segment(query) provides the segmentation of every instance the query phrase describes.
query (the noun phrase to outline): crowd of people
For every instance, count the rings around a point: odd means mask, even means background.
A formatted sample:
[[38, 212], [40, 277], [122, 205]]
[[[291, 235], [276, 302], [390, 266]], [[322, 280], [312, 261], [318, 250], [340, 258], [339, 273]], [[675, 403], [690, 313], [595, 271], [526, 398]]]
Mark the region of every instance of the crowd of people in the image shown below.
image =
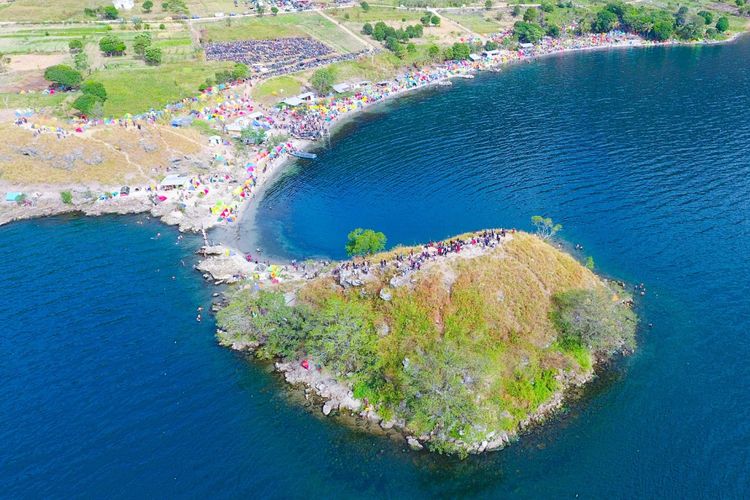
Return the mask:
[[[389, 268], [393, 268], [402, 275], [414, 271], [420, 270], [425, 263], [456, 254], [471, 248], [480, 249], [494, 248], [501, 243], [507, 234], [505, 229], [479, 231], [467, 239], [459, 238], [438, 242], [431, 242], [423, 245], [420, 251], [416, 252], [413, 248], [404, 253], [398, 252], [390, 260], [382, 259], [378, 262], [378, 266], [381, 271]], [[373, 265], [370, 260], [364, 259], [360, 261], [346, 261], [341, 263], [334, 269], [333, 274], [339, 277], [342, 273], [353, 274], [357, 276], [368, 276], [372, 271]]]
[[257, 71], [262, 69], [271, 72], [286, 69], [295, 70], [309, 61], [323, 61], [335, 51], [320, 41], [311, 38], [303, 37], [290, 37], [265, 40], [245, 40], [226, 42], [210, 42], [205, 44], [206, 60], [216, 60], [231, 61], [245, 64]]

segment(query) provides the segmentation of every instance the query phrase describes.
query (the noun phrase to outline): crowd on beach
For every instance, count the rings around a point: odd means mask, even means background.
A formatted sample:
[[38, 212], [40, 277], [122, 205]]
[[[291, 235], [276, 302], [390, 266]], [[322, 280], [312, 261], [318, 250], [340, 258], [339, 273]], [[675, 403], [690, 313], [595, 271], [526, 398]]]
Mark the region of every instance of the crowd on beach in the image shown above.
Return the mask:
[[319, 41], [312, 38], [302, 37], [291, 37], [266, 40], [246, 40], [227, 42], [210, 42], [205, 44], [205, 54], [207, 60], [215, 60], [232, 61], [245, 64], [256, 69], [262, 67], [270, 71], [289, 67], [294, 68], [306, 61], [322, 59], [333, 53], [333, 49]]
[[[581, 50], [593, 48], [642, 45], [647, 42], [635, 35], [615, 31], [605, 34], [595, 34], [557, 39], [545, 37], [539, 44], [522, 46], [515, 50], [482, 51], [469, 60], [450, 61], [418, 69], [413, 68], [391, 80], [379, 82], [359, 82], [343, 93], [311, 98], [295, 106], [284, 105], [268, 108], [258, 104], [250, 95], [250, 89], [257, 77], [235, 84], [217, 85], [199, 94], [169, 105], [160, 110], [154, 110], [134, 116], [127, 115], [118, 119], [76, 119], [69, 122], [73, 129], [60, 126], [52, 127], [35, 123], [32, 116], [25, 111], [19, 114], [16, 120], [17, 125], [31, 130], [34, 134], [53, 133], [61, 139], [94, 127], [104, 126], [140, 129], [145, 126], [170, 118], [182, 116], [206, 121], [212, 127], [226, 132], [229, 126], [241, 119], [249, 126], [297, 139], [316, 140], [326, 135], [334, 123], [341, 117], [360, 110], [370, 105], [410, 90], [440, 83], [455, 77], [468, 77], [475, 72], [495, 69], [511, 63], [528, 61], [536, 57], [571, 50]], [[222, 189], [221, 203], [206, 205], [218, 222], [231, 222], [236, 220], [242, 203], [247, 200], [260, 182], [258, 175], [298, 147], [292, 141], [270, 146], [260, 146], [252, 148], [250, 160], [243, 164], [235, 165], [237, 171], [244, 170], [245, 179], [236, 179], [231, 189]], [[195, 193], [189, 195], [188, 199], [199, 196], [200, 190], [193, 186]], [[511, 34], [505, 33], [497, 36], [500, 41]], [[357, 57], [353, 53], [341, 57]], [[171, 202], [173, 194], [165, 196]]]

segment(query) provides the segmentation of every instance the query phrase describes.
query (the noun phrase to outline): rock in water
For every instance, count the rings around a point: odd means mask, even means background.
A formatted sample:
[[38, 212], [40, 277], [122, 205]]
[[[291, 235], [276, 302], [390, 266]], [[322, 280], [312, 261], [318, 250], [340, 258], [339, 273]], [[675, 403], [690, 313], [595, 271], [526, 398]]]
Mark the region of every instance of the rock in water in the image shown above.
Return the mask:
[[423, 449], [423, 446], [415, 437], [411, 436], [407, 436], [406, 440], [409, 446], [412, 450], [418, 451]]

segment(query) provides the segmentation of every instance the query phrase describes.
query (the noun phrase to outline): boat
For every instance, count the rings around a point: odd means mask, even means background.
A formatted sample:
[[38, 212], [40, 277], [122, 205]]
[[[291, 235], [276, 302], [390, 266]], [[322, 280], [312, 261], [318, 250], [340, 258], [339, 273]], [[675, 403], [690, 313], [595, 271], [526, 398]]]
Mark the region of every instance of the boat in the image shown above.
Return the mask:
[[470, 79], [474, 79], [475, 77], [474, 75], [470, 74], [460, 74], [455, 76], [459, 78]]
[[301, 159], [308, 159], [312, 160], [317, 158], [316, 154], [297, 150], [299, 151], [294, 151], [290, 153], [291, 155]]
[[438, 86], [451, 86], [452, 84], [453, 83], [449, 80], [443, 80], [439, 82], [438, 81]]

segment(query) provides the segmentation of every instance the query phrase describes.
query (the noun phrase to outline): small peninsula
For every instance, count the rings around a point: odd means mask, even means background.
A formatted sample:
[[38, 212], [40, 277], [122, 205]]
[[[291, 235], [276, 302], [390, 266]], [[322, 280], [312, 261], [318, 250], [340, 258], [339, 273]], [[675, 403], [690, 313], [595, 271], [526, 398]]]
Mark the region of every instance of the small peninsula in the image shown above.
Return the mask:
[[416, 247], [402, 248], [317, 269], [313, 272], [291, 271], [287, 279], [241, 287], [232, 293], [229, 303], [217, 313], [219, 343], [235, 349], [252, 351], [259, 358], [273, 361], [289, 383], [306, 385], [309, 397], [320, 398], [323, 414], [350, 413], [378, 425], [378, 429], [400, 432], [412, 448], [464, 456], [504, 447], [529, 425], [544, 419], [560, 406], [569, 391], [593, 379], [595, 365], [634, 348], [637, 321], [631, 300], [620, 285], [600, 277], [542, 237], [518, 231], [486, 230]]

